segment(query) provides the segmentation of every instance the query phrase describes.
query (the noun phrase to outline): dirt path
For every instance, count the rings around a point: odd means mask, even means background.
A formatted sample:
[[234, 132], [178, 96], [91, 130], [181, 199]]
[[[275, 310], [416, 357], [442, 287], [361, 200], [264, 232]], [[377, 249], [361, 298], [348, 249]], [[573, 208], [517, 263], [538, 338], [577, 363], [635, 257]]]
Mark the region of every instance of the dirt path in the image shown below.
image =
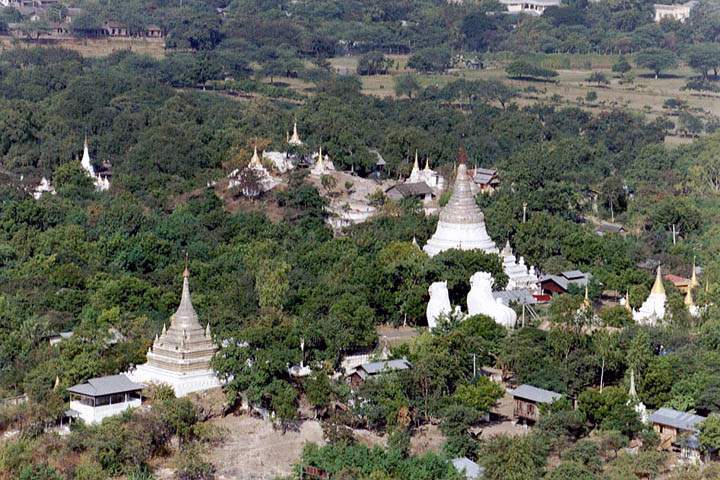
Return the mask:
[[217, 467], [217, 480], [253, 480], [270, 479], [291, 474], [291, 466], [299, 459], [303, 447], [307, 442], [324, 444], [321, 426], [317, 421], [306, 421], [301, 424], [299, 431], [289, 431], [283, 434], [281, 430], [274, 430], [268, 422], [247, 416], [229, 416], [212, 421], [229, 431], [222, 445], [212, 450], [210, 461]]

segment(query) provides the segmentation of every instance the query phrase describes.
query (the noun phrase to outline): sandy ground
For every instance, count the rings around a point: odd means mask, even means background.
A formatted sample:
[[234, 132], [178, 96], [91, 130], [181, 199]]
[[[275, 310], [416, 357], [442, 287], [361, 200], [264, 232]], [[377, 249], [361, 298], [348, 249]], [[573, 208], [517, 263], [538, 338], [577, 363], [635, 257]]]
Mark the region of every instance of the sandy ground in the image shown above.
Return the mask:
[[318, 421], [306, 421], [300, 424], [299, 431], [289, 431], [284, 433], [280, 430], [274, 430], [268, 422], [247, 416], [230, 416], [212, 420], [229, 431], [224, 443], [212, 450], [210, 460], [217, 468], [216, 480], [251, 480], [270, 479], [291, 474], [291, 466], [299, 459], [304, 445], [309, 442], [323, 444], [323, 433]]

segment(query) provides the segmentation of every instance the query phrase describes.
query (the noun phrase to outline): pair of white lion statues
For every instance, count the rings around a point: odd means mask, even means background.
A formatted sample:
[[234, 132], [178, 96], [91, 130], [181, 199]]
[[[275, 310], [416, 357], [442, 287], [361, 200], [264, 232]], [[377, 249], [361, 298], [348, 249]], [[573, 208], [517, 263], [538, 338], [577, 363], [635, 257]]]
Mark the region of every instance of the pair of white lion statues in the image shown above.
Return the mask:
[[[495, 299], [492, 294], [493, 276], [488, 272], [478, 272], [470, 277], [471, 288], [467, 297], [468, 317], [480, 314], [486, 315], [494, 319], [496, 323], [508, 328], [514, 328], [518, 316], [513, 309], [501, 303], [500, 299]], [[453, 312], [450, 304], [447, 281], [432, 283], [429, 288], [430, 299], [427, 306], [426, 315], [429, 328], [433, 330], [437, 325], [438, 320], [442, 315], [449, 316]], [[456, 306], [456, 313], [460, 308]]]

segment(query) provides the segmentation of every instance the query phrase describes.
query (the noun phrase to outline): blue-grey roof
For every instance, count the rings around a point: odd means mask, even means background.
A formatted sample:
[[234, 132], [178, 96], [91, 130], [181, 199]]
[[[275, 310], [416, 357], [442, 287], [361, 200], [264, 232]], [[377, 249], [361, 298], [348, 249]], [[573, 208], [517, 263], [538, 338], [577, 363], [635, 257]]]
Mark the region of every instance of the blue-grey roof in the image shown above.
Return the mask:
[[664, 407], [657, 410], [650, 415], [649, 419], [651, 423], [656, 423], [676, 428], [680, 430], [691, 431], [695, 431], [699, 423], [703, 422], [706, 418], [701, 416]]
[[359, 368], [365, 371], [367, 374], [372, 375], [380, 373], [386, 370], [389, 371], [405, 370], [410, 368], [413, 366], [405, 359], [397, 359], [393, 360], [372, 362], [361, 365]]
[[455, 469], [460, 473], [464, 473], [466, 479], [471, 480], [477, 480], [484, 477], [485, 469], [475, 462], [471, 460], [466, 457], [460, 457], [452, 460], [452, 463]]
[[532, 401], [538, 403], [552, 403], [562, 397], [561, 394], [529, 385], [523, 384], [513, 390], [509, 390], [509, 393], [514, 397]]
[[520, 289], [507, 291], [505, 290], [492, 292], [493, 298], [497, 300], [499, 298], [501, 299], [504, 305], [508, 305], [513, 302], [520, 304], [527, 305], [537, 304], [537, 300], [528, 289]]
[[85, 383], [76, 385], [67, 389], [69, 392], [93, 397], [136, 391], [144, 389], [145, 385], [131, 381], [128, 377], [123, 374], [115, 375], [90, 379]]

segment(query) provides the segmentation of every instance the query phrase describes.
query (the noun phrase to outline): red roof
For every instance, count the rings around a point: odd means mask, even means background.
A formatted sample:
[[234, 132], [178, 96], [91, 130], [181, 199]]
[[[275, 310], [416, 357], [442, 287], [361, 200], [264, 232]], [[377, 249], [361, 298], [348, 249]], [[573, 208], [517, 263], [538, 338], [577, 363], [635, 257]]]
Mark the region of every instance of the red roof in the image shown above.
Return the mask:
[[690, 280], [684, 277], [672, 274], [666, 274], [663, 278], [671, 282], [675, 285], [685, 285], [689, 284]]

